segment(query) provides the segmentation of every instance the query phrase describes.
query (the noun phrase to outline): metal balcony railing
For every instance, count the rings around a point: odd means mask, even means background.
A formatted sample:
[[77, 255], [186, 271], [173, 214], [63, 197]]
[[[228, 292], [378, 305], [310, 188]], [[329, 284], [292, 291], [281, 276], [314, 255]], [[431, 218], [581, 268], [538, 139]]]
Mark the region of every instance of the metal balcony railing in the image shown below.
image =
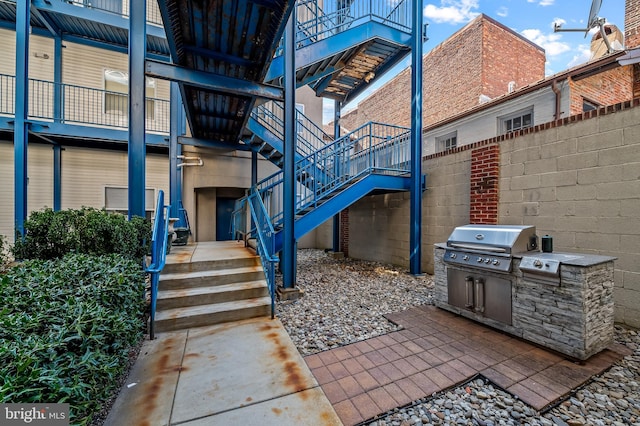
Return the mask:
[[[34, 79], [29, 79], [28, 108], [29, 118], [71, 124], [80, 124], [100, 127], [121, 128], [128, 128], [128, 95], [123, 93], [115, 92], [63, 83]], [[170, 116], [170, 101], [156, 98], [146, 98], [146, 131], [165, 134], [169, 134]], [[0, 115], [15, 115], [15, 76], [0, 74]], [[59, 104], [56, 106], [56, 94], [58, 90], [60, 94]]]
[[[296, 46], [300, 48], [325, 39], [359, 25], [372, 21], [381, 23], [390, 27], [411, 33], [411, 19], [412, 9], [410, 0], [391, 1], [369, 0], [359, 0], [336, 2], [327, 2], [324, 8], [319, 6], [317, 0], [298, 0], [296, 4]], [[275, 57], [281, 56], [283, 52], [282, 40], [275, 53]], [[337, 8], [335, 3], [342, 3], [343, 7]]]
[[[129, 2], [134, 0], [59, 0], [76, 6], [94, 9], [126, 17], [128, 17], [129, 7]], [[147, 23], [163, 26], [161, 15], [156, 0], [146, 0]]]

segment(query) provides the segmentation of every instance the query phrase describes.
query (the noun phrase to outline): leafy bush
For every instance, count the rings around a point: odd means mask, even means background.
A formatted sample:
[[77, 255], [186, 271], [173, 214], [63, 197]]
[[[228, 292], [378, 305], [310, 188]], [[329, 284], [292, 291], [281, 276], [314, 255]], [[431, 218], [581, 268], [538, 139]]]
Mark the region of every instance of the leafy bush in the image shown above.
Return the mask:
[[142, 339], [144, 323], [142, 319], [144, 308], [144, 273], [139, 263], [120, 255], [90, 256], [82, 254], [70, 254], [58, 260], [28, 260], [0, 276], [0, 292], [2, 299], [0, 316], [0, 402], [66, 402], [70, 404], [72, 424], [88, 424], [116, 389], [118, 377], [122, 375], [126, 367], [130, 348]]
[[10, 255], [11, 251], [9, 244], [6, 240], [6, 236], [0, 235], [0, 273], [7, 269], [9, 264], [12, 260]]
[[26, 233], [23, 240], [16, 241], [14, 248], [14, 254], [17, 259], [41, 259], [45, 260], [59, 258], [68, 253], [81, 253], [99, 255], [114, 253], [120, 254], [126, 257], [139, 260], [149, 251], [151, 236], [151, 227], [149, 221], [140, 217], [134, 217], [130, 222], [121, 214], [111, 214], [105, 211], [84, 207], [79, 210], [54, 211], [50, 208], [32, 213], [24, 225]]

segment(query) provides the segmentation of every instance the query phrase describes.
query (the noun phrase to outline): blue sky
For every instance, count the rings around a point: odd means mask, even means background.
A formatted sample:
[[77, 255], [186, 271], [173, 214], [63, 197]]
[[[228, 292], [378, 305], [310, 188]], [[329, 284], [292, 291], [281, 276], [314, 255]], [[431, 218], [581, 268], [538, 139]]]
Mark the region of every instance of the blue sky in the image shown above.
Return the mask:
[[[546, 52], [546, 74], [551, 75], [588, 61], [591, 34], [585, 38], [584, 33], [564, 32], [555, 34], [553, 28], [555, 22], [561, 23], [563, 28], [582, 28], [586, 27], [592, 0], [424, 0], [424, 20], [429, 24], [427, 32], [429, 39], [424, 46], [425, 54], [465, 25], [479, 14], [483, 13], [500, 22], [544, 48]], [[624, 0], [602, 0], [602, 5], [598, 16], [606, 19], [608, 23], [615, 24], [620, 30], [624, 31]], [[354, 108], [358, 102], [410, 64], [410, 56], [403, 63], [398, 65], [382, 77], [369, 89], [345, 107], [345, 111]], [[325, 100], [323, 123], [333, 121], [333, 101]]]

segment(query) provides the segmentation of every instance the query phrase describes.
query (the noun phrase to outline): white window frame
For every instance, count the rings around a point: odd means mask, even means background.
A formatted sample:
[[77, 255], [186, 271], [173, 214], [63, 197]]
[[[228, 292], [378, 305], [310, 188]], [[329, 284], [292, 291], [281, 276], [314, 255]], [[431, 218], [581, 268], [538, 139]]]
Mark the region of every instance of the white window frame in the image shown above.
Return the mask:
[[[104, 68], [102, 76], [104, 93], [103, 94], [103, 114], [118, 114], [124, 117], [128, 117], [128, 72]], [[146, 120], [153, 121], [156, 119], [155, 98], [157, 94], [157, 80], [150, 77], [145, 77], [146, 85], [146, 93], [148, 94], [151, 89], [152, 93], [152, 96], [146, 96], [145, 114]], [[108, 96], [122, 96], [125, 102], [125, 106], [124, 110], [120, 109], [107, 109], [107, 102]], [[121, 90], [107, 90], [108, 73], [113, 73], [113, 79], [121, 78], [122, 82], [116, 82], [123, 86]]]
[[[126, 215], [128, 214], [128, 187], [124, 186], [110, 185], [105, 185], [103, 194], [104, 196], [104, 210], [115, 213], [120, 213]], [[155, 212], [156, 196], [156, 189], [147, 187], [145, 190], [145, 210], [147, 218], [152, 218]], [[109, 197], [107, 193], [109, 191], [123, 192], [117, 195]], [[115, 204], [108, 205], [108, 200], [116, 200]]]
[[[505, 134], [517, 131], [522, 129], [529, 128], [534, 126], [534, 114], [533, 107], [529, 107], [510, 114], [498, 117], [498, 122], [499, 126], [500, 134]], [[523, 124], [526, 120], [527, 116], [528, 116], [529, 124]]]
[[[301, 120], [296, 119], [296, 128], [297, 134], [303, 134], [305, 129], [303, 125]], [[305, 110], [305, 104], [300, 103], [296, 103], [295, 106], [296, 110], [304, 114]]]
[[458, 146], [457, 141], [457, 131], [454, 131], [435, 138], [436, 144], [436, 152], [443, 152], [452, 149], [456, 148]]

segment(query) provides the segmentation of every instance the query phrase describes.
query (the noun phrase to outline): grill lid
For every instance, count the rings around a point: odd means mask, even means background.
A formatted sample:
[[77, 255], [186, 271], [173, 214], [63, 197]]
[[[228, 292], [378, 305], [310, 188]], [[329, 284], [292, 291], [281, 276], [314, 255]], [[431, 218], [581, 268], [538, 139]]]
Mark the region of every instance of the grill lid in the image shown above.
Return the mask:
[[537, 249], [537, 239], [535, 235], [535, 227], [524, 225], [463, 225], [465, 226], [456, 227], [447, 241], [447, 246], [467, 250], [476, 250], [488, 252], [509, 254], [517, 252], [524, 252]]

